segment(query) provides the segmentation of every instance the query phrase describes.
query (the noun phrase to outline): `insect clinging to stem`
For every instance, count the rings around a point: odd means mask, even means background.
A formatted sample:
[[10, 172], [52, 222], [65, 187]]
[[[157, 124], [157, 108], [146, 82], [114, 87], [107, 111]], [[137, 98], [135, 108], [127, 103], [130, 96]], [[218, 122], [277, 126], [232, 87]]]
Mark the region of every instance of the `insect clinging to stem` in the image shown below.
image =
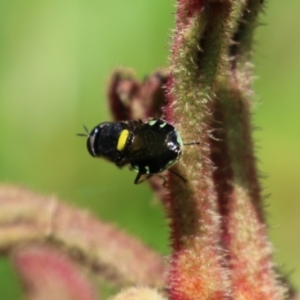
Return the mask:
[[[152, 119], [144, 123], [142, 120], [134, 120], [111, 122], [105, 122], [98, 124], [91, 132], [84, 126], [86, 133], [77, 135], [87, 137], [87, 148], [92, 157], [96, 157], [103, 158], [114, 163], [119, 167], [129, 164], [131, 168], [137, 172], [134, 184], [142, 183], [141, 177], [145, 174], [147, 179], [154, 175], [162, 172], [168, 169], [184, 181], [186, 181], [183, 177], [174, 171], [169, 169], [173, 165], [178, 161], [182, 154], [184, 145], [179, 133], [174, 126], [162, 119]], [[193, 142], [186, 145], [200, 144], [197, 142]]]

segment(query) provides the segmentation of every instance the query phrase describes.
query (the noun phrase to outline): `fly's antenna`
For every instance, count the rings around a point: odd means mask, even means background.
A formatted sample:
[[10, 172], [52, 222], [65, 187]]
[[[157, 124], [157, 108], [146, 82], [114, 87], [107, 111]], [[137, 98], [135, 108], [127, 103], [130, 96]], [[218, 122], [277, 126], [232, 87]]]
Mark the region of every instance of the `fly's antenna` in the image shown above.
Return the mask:
[[85, 137], [89, 137], [90, 133], [90, 132], [86, 126], [84, 125], [83, 124], [84, 130], [87, 132], [85, 133], [78, 133], [75, 135]]

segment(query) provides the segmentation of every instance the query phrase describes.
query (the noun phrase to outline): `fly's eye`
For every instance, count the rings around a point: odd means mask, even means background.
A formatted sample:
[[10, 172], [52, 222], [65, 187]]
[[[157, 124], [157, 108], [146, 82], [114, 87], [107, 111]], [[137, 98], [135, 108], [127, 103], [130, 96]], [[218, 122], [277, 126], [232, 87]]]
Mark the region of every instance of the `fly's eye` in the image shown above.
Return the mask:
[[87, 141], [87, 148], [89, 152], [91, 155], [92, 156], [96, 157], [97, 155], [95, 148], [95, 140], [98, 135], [100, 131], [99, 127], [95, 127], [90, 133], [88, 138]]
[[123, 129], [125, 130], [122, 130], [120, 135], [118, 139], [117, 146], [117, 150], [120, 151], [124, 150], [127, 140], [128, 140], [129, 132], [127, 129]]

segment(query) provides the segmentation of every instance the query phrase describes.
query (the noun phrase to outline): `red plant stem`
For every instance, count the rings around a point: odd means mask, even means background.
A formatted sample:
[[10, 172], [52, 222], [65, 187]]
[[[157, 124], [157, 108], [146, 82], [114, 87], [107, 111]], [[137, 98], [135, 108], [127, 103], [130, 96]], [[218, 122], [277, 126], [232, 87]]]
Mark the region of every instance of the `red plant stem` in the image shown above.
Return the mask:
[[173, 42], [171, 64], [171, 77], [168, 87], [169, 104], [166, 111], [168, 120], [176, 125], [186, 143], [196, 141], [200, 143], [199, 147], [185, 147], [185, 152], [176, 170], [188, 180], [187, 184], [170, 175], [170, 193], [166, 208], [168, 215], [171, 219], [171, 233], [173, 251], [169, 278], [171, 299], [176, 300], [209, 299], [262, 299], [267, 300], [284, 299], [285, 289], [277, 278], [271, 258], [272, 250], [267, 240], [266, 231], [262, 209], [261, 193], [251, 137], [251, 100], [251, 71], [250, 62], [253, 31], [257, 23], [257, 15], [261, 7], [261, 1], [251, 0], [245, 2], [227, 1], [207, 1], [178, 0], [176, 26]]
[[97, 295], [96, 288], [91, 282], [89, 277], [84, 274], [82, 268], [81, 270], [77, 264], [64, 253], [48, 245], [31, 244], [21, 248], [18, 248], [13, 254], [13, 261], [24, 286], [26, 294], [26, 299], [63, 300], [67, 299], [80, 300], [93, 300], [98, 299]]
[[171, 299], [178, 300], [207, 299], [225, 299], [229, 296], [230, 284], [222, 250], [220, 246], [221, 236], [221, 227], [217, 197], [213, 180], [214, 166], [210, 159], [210, 122], [212, 114], [211, 90], [215, 75], [219, 67], [220, 54], [223, 50], [223, 28], [225, 24], [226, 17], [230, 12], [230, 5], [224, 1], [216, 3], [207, 1], [178, 1], [177, 22], [173, 45], [171, 79], [169, 83], [169, 105], [167, 111], [167, 119], [176, 124], [185, 142], [199, 141], [201, 145], [185, 147], [185, 153], [179, 165], [178, 172], [188, 179], [188, 183], [184, 183], [172, 176], [170, 183], [170, 196], [167, 211], [171, 219], [172, 241], [173, 252], [169, 279]]
[[0, 185], [0, 251], [7, 251], [16, 247], [20, 244], [41, 241], [53, 242], [57, 246], [61, 245], [80, 262], [84, 264], [111, 283], [120, 286], [131, 284], [137, 284], [160, 288], [164, 287], [164, 271], [165, 267], [163, 259], [158, 254], [142, 244], [139, 240], [128, 235], [111, 225], [97, 219], [86, 211], [81, 211], [59, 201], [55, 198], [42, 196], [24, 189], [6, 185]]

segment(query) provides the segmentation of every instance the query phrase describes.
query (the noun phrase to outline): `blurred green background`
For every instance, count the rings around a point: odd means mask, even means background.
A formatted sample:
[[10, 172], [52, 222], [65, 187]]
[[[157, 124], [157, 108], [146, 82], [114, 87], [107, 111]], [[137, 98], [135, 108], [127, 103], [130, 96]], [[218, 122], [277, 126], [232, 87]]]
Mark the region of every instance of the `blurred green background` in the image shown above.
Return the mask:
[[[164, 254], [168, 253], [167, 229], [163, 211], [159, 204], [153, 200], [153, 196], [147, 184], [133, 185], [135, 174], [126, 169], [120, 170], [107, 162], [91, 158], [87, 152], [84, 139], [76, 137], [75, 133], [83, 131], [82, 123], [91, 128], [100, 122], [110, 118], [105, 97], [105, 90], [108, 76], [112, 69], [120, 65], [133, 67], [141, 79], [156, 68], [167, 64], [168, 51], [173, 24], [174, 0], [142, 1], [138, 0], [112, 1], [55, 0], [51, 1], [8, 1], [0, 0], [0, 178], [2, 182], [10, 182], [26, 186], [42, 193], [54, 194], [85, 209], [89, 209], [103, 219], [115, 223], [121, 228], [141, 238], [149, 245]], [[266, 200], [270, 235], [276, 252], [276, 260], [295, 285], [300, 288], [300, 97], [300, 39], [299, 0], [269, 1], [265, 14], [260, 17], [264, 25], [257, 29], [255, 60], [257, 78], [254, 85], [256, 93], [255, 125], [263, 129], [255, 132], [260, 170], [269, 176], [262, 181], [266, 194], [272, 194]], [[0, 258], [0, 299], [19, 299], [21, 292], [16, 287], [17, 280], [8, 262]]]

